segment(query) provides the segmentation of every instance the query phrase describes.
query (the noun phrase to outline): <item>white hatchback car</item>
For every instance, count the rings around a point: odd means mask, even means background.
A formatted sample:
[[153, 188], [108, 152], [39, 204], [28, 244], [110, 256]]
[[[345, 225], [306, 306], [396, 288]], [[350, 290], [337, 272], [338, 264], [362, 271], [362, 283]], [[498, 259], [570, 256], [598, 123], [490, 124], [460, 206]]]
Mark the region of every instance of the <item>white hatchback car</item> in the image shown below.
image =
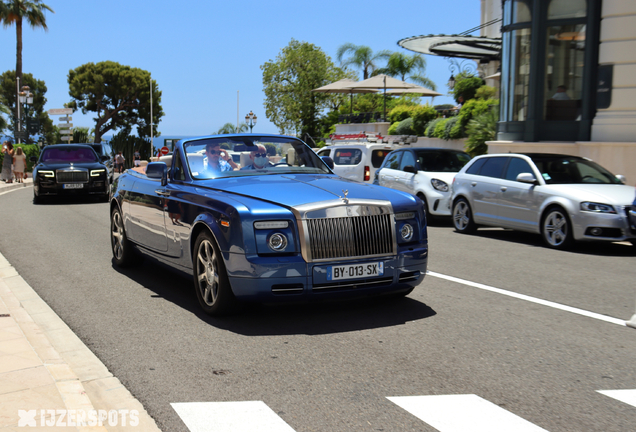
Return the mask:
[[333, 160], [334, 164], [333, 172], [341, 177], [367, 183], [372, 183], [376, 170], [381, 166], [384, 159], [392, 150], [391, 145], [379, 143], [363, 143], [343, 143], [326, 146], [320, 149], [317, 153], [320, 156], [328, 156]]
[[565, 249], [575, 241], [629, 241], [636, 245], [636, 231], [631, 227], [628, 219], [634, 200], [634, 187], [623, 184], [623, 178], [613, 174], [591, 160], [582, 157], [554, 154], [511, 154], [480, 155], [474, 159], [456, 175], [452, 187], [452, 213], [455, 229], [462, 233], [471, 233], [480, 225], [508, 228], [541, 234], [546, 246], [557, 249]]
[[395, 150], [388, 155], [380, 169], [376, 173], [374, 184], [408, 192], [419, 197], [424, 203], [428, 216], [450, 216], [450, 186], [454, 176], [472, 158], [467, 153], [457, 150], [438, 148], [410, 148], [406, 149]]

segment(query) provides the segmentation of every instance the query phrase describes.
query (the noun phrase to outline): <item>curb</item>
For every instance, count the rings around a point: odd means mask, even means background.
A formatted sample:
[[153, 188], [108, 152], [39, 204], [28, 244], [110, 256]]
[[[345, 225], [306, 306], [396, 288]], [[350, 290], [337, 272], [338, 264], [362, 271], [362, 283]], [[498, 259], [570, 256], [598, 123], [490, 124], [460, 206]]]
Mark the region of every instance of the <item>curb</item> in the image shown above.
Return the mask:
[[49, 374], [64, 406], [56, 406], [51, 398], [41, 406], [20, 406], [18, 394], [24, 392], [16, 391], [0, 394], [0, 399], [13, 401], [7, 404], [0, 404], [0, 421], [10, 428], [18, 425], [18, 410], [31, 410], [36, 407], [44, 410], [53, 409], [82, 410], [86, 412], [93, 410], [138, 410], [138, 425], [122, 425], [110, 426], [107, 421], [101, 426], [77, 426], [77, 430], [108, 432], [121, 431], [160, 432], [159, 428], [144, 408], [108, 369], [26, 282], [0, 252], [0, 309], [9, 313], [2, 316], [2, 320], [10, 319], [19, 327], [21, 334], [32, 350], [31, 360], [35, 360], [35, 365], [43, 365], [46, 370], [25, 364], [21, 371], [28, 383], [30, 374], [35, 374], [38, 369]]

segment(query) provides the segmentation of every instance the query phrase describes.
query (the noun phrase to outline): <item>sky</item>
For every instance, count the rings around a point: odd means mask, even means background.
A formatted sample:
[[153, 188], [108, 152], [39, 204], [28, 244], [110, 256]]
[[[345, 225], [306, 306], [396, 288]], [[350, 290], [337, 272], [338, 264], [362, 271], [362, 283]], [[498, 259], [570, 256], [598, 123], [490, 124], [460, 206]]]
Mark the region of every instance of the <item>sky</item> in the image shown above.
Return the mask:
[[[276, 58], [292, 39], [311, 43], [322, 49], [337, 64], [336, 55], [338, 47], [345, 43], [370, 46], [373, 51], [390, 50], [413, 54], [397, 45], [400, 39], [419, 35], [438, 34], [456, 34], [480, 25], [480, 0], [456, 0], [449, 2], [434, 0], [403, 0], [399, 2], [372, 0], [351, 0], [293, 1], [283, 0], [230, 2], [195, 0], [180, 3], [166, 0], [44, 0], [56, 13], [46, 13], [48, 31], [23, 26], [23, 71], [46, 83], [47, 89], [45, 109], [60, 108], [69, 100], [67, 76], [70, 70], [89, 62], [112, 61], [149, 71], [162, 93], [161, 104], [165, 114], [157, 128], [163, 137], [210, 135], [228, 121], [236, 125], [238, 111], [240, 122], [250, 110], [259, 118], [253, 132], [280, 133], [265, 115], [261, 65]], [[15, 69], [16, 34], [14, 26], [0, 28], [2, 52], [0, 56], [0, 73]], [[451, 75], [447, 59], [425, 55], [427, 63], [426, 75], [436, 83], [438, 93], [448, 94], [446, 83]], [[78, 110], [72, 116], [74, 126], [94, 127], [94, 112], [84, 115]], [[453, 103], [452, 97], [435, 97], [434, 104]], [[52, 116], [54, 123], [58, 123], [59, 116]], [[431, 98], [421, 98], [423, 104]]]

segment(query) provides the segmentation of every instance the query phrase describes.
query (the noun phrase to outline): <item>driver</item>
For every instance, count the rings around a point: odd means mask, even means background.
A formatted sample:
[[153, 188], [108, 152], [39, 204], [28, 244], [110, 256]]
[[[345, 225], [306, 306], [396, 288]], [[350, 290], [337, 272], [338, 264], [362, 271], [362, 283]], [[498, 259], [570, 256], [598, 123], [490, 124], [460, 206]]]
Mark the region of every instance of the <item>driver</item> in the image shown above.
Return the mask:
[[212, 142], [207, 144], [205, 153], [206, 153], [208, 163], [206, 171], [213, 173], [217, 173], [227, 171], [231, 171], [238, 168], [238, 166], [232, 159], [228, 152], [220, 148], [220, 144]]
[[246, 170], [263, 169], [274, 166], [269, 160], [266, 148], [262, 145], [255, 145], [255, 149], [250, 152], [250, 158], [252, 163], [246, 166], [240, 169], [242, 170]]

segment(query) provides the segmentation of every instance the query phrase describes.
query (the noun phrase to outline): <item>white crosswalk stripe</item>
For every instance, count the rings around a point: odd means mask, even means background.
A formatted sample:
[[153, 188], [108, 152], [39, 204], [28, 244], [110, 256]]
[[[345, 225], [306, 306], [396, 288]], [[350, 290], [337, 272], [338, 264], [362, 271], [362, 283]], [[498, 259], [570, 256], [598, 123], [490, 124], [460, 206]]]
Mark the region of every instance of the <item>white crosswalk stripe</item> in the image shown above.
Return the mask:
[[388, 399], [407, 411], [441, 432], [462, 432], [466, 431], [477, 432], [547, 432], [547, 431], [521, 418], [474, 394], [466, 394], [464, 395], [445, 395], [390, 397]]
[[598, 390], [598, 392], [604, 395], [615, 399], [630, 405], [636, 407], [636, 389], [626, 389], [622, 390]]
[[255, 431], [264, 432], [293, 432], [295, 431], [262, 401], [243, 401], [241, 402], [210, 402], [172, 403], [171, 405], [191, 432], [251, 432]]

